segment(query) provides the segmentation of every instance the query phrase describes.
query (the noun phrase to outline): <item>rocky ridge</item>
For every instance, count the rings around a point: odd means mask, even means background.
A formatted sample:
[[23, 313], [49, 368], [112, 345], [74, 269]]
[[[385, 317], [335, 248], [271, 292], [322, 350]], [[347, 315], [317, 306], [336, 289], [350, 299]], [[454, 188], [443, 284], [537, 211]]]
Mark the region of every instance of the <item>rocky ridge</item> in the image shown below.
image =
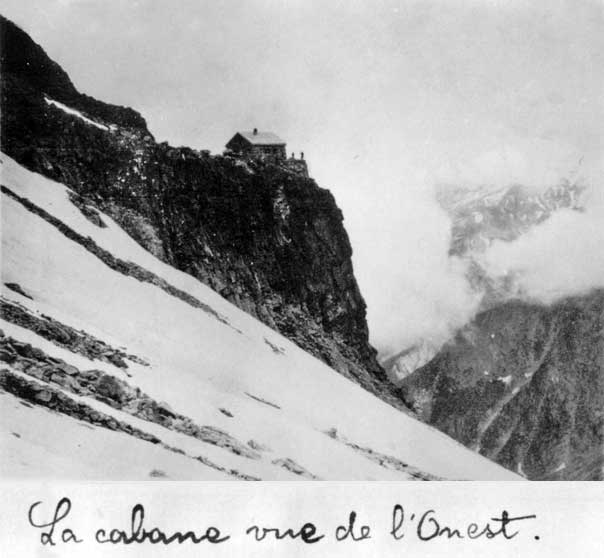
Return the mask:
[[484, 455], [532, 480], [603, 480], [604, 458], [604, 291], [599, 291], [586, 296], [569, 298], [549, 307], [517, 301], [510, 301], [481, 313], [438, 353], [432, 361], [403, 380], [403, 389], [407, 400], [424, 420]]
[[396, 390], [389, 382], [368, 341], [366, 307], [353, 274], [350, 243], [342, 224], [343, 217], [330, 192], [317, 186], [314, 180], [269, 164], [253, 163], [156, 142], [142, 117], [132, 109], [110, 105], [79, 93], [64, 70], [20, 29], [2, 17], [2, 72], [1, 97], [3, 120], [1, 143], [5, 152], [27, 168], [61, 182], [73, 190], [72, 202], [97, 226], [104, 226], [98, 215], [99, 208], [125, 229], [136, 241], [163, 261], [200, 279], [230, 301], [278, 331], [349, 378], [397, 407], [404, 408]]

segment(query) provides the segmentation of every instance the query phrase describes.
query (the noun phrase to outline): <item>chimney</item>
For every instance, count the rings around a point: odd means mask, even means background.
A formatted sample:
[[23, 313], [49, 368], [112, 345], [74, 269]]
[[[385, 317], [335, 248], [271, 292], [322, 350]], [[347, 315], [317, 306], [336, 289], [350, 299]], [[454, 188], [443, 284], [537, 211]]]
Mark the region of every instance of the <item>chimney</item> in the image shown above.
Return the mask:
[[255, 127], [253, 130], [253, 135], [257, 135], [258, 131], [257, 127], [256, 129]]

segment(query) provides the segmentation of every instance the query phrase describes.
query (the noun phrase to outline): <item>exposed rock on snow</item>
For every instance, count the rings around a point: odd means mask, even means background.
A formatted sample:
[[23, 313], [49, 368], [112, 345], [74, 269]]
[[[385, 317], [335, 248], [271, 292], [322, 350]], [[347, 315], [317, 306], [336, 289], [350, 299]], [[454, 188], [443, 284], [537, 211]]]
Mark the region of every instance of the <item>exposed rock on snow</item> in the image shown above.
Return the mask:
[[171, 295], [176, 297], [197, 308], [202, 309], [219, 320], [228, 323], [225, 319], [206, 304], [185, 292], [176, 288], [163, 279], [134, 263], [115, 258], [110, 252], [100, 247], [89, 237], [84, 237], [44, 210], [26, 199], [19, 196], [6, 187], [0, 186], [1, 191], [25, 206], [29, 210], [41, 217], [56, 228], [69, 239], [78, 243], [114, 270], [143, 282], [148, 282], [160, 287]]
[[376, 451], [368, 447], [362, 447], [339, 436], [336, 429], [332, 428], [324, 433], [331, 438], [337, 440], [354, 450], [365, 457], [379, 464], [380, 466], [409, 474], [412, 480], [421, 480], [425, 481], [442, 480], [438, 477], [421, 471], [397, 458], [391, 455], [387, 455]]
[[31, 300], [33, 300], [33, 298], [23, 290], [21, 286], [17, 283], [5, 283], [5, 286], [11, 290]]
[[[28, 329], [35, 332], [46, 339], [58, 345], [80, 354], [91, 360], [97, 360], [113, 364], [119, 368], [128, 368], [126, 360], [140, 364], [144, 366], [148, 365], [143, 359], [114, 348], [82, 331], [78, 331], [47, 316], [36, 316], [18, 303], [10, 302], [0, 295], [0, 314], [4, 320]], [[15, 350], [23, 355], [27, 351], [32, 350], [30, 345], [21, 345], [15, 342]]]
[[[180, 432], [204, 442], [224, 448], [238, 455], [256, 460], [260, 456], [251, 450], [244, 444], [236, 440], [227, 433], [213, 426], [198, 426], [189, 418], [172, 412], [167, 404], [158, 402], [114, 376], [98, 370], [80, 371], [75, 367], [48, 357], [42, 350], [32, 348], [28, 345], [24, 346], [10, 337], [4, 337], [0, 342], [0, 347], [11, 356], [10, 366], [48, 384], [55, 384], [73, 393], [89, 396], [110, 406], [142, 419], [159, 424], [166, 428]], [[24, 351], [24, 347], [29, 347], [29, 351]], [[19, 355], [25, 353], [26, 357]], [[53, 393], [44, 391], [42, 393]]]
[[277, 459], [272, 462], [273, 464], [283, 468], [299, 476], [301, 476], [310, 480], [320, 480], [319, 478], [311, 473], [291, 459], [287, 458], [280, 458], [282, 459]]

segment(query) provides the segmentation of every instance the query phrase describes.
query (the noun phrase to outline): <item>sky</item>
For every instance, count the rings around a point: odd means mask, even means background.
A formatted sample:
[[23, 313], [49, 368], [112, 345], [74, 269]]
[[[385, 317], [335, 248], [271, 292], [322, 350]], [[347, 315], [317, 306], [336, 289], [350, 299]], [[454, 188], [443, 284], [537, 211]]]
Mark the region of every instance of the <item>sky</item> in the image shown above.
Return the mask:
[[[104, 101], [130, 106], [142, 113], [157, 140], [220, 152], [236, 130], [256, 128], [275, 132], [288, 142], [288, 151], [304, 152], [312, 175], [322, 187], [330, 188], [343, 212], [354, 253], [355, 274], [366, 301], [372, 342], [382, 351], [398, 350], [424, 336], [440, 336], [464, 323], [476, 308], [475, 295], [470, 292], [458, 263], [447, 258], [451, 222], [434, 199], [435, 184], [481, 184], [500, 186], [516, 182], [542, 188], [555, 184], [580, 164], [591, 178], [602, 166], [604, 109], [604, 2], [592, 0], [531, 2], [516, 0], [329, 1], [191, 1], [3, 0], [2, 13], [24, 28], [68, 73], [79, 90]], [[497, 248], [491, 258], [492, 268], [530, 263], [534, 258], [526, 246], [518, 246], [518, 254]], [[546, 244], [555, 262], [563, 259], [546, 233], [533, 249]]]

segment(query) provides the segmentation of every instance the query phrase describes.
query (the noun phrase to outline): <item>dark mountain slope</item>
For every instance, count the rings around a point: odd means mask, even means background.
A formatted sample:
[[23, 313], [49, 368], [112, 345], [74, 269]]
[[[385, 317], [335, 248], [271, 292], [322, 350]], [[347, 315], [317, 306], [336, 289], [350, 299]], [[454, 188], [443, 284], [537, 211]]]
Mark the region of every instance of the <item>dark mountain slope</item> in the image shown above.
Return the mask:
[[424, 420], [495, 461], [534, 480], [602, 480], [604, 458], [604, 290], [589, 295], [567, 299], [550, 307], [513, 301], [495, 307], [480, 314], [440, 351], [431, 362], [403, 380], [406, 401], [416, 409]]

